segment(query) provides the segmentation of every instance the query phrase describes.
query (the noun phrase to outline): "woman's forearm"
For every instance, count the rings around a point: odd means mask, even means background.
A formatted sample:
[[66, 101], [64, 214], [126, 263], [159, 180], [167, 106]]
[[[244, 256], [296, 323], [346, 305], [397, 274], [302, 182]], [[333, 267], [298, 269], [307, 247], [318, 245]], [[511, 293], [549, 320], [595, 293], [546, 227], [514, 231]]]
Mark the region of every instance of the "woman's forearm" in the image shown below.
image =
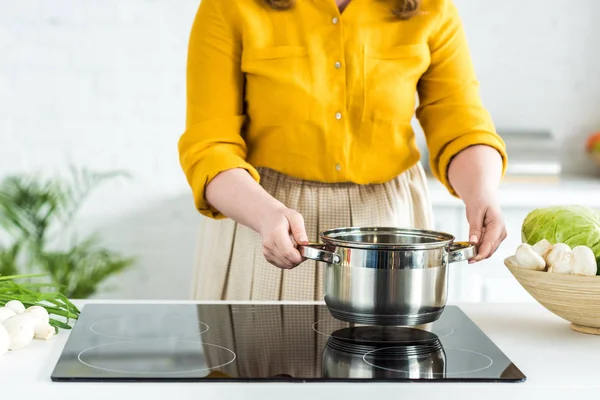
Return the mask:
[[501, 156], [498, 151], [489, 146], [483, 145], [474, 145], [462, 151], [454, 157], [449, 166], [448, 171], [448, 178], [450, 183], [460, 198], [466, 203], [481, 197], [483, 195], [495, 195], [501, 183], [503, 164]]
[[271, 212], [285, 206], [265, 191], [250, 175], [247, 171], [239, 168], [225, 171], [217, 175], [208, 185], [205, 192], [206, 199], [210, 204], [224, 215], [258, 232], [262, 215], [267, 212]]

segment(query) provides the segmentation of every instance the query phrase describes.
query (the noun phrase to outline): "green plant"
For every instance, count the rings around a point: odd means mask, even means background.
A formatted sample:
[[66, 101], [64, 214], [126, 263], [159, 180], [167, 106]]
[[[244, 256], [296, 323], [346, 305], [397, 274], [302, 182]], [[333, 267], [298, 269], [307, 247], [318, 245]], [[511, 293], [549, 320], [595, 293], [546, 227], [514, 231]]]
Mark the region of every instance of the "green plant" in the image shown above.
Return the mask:
[[70, 178], [42, 178], [37, 175], [10, 176], [0, 182], [0, 263], [0, 275], [15, 275], [19, 273], [40, 273], [48, 275], [53, 285], [57, 285], [62, 293], [69, 298], [86, 298], [95, 293], [99, 284], [107, 278], [133, 264], [134, 259], [125, 257], [116, 252], [103, 248], [97, 235], [93, 234], [79, 241], [75, 240], [69, 233], [77, 213], [84, 202], [96, 187], [110, 179], [128, 176], [121, 172], [98, 173], [72, 167]]

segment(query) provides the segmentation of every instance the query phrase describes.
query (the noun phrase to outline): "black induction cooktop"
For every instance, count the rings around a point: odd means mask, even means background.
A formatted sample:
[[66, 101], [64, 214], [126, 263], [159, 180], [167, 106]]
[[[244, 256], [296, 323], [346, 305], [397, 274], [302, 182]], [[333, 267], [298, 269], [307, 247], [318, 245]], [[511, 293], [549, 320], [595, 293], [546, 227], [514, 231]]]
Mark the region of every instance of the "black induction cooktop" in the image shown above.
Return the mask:
[[353, 326], [332, 317], [325, 305], [239, 305], [213, 304], [209, 305], [169, 304], [92, 304], [84, 307], [51, 376], [53, 381], [206, 381], [216, 382], [239, 381], [281, 381], [356, 382], [397, 381], [432, 382], [517, 382], [525, 380], [525, 376], [489, 338], [456, 306], [447, 306], [439, 321], [420, 328], [365, 326]]

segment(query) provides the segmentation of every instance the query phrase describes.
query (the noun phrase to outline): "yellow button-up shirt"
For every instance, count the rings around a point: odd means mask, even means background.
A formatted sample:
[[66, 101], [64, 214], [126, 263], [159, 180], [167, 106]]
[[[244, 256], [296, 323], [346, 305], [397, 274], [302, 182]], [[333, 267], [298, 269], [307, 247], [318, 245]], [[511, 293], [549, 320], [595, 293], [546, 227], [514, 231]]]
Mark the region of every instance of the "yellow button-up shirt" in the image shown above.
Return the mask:
[[202, 214], [215, 218], [223, 217], [205, 201], [205, 187], [219, 172], [235, 168], [244, 168], [259, 182], [257, 167], [266, 167], [297, 178], [325, 182], [381, 183], [393, 179], [419, 161], [420, 155], [410, 123], [419, 99], [416, 115], [425, 133], [433, 174], [456, 196], [445, 174], [452, 157], [468, 146], [482, 144], [497, 148], [506, 164], [505, 144], [496, 133], [491, 117], [482, 105], [466, 39], [457, 10], [451, 0], [423, 0], [420, 14], [404, 22], [392, 14], [396, 0], [353, 0], [341, 14], [333, 0], [297, 0], [294, 7], [287, 11], [272, 10], [261, 0], [202, 0], [190, 34], [187, 74], [187, 127], [179, 142], [180, 162], [194, 194], [196, 206]]

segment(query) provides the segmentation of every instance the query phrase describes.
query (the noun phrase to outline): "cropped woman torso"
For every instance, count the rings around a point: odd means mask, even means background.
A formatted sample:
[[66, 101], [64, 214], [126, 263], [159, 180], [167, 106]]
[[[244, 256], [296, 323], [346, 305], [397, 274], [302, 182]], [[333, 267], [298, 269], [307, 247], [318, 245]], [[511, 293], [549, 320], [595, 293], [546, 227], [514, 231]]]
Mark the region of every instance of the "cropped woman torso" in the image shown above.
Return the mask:
[[[474, 144], [486, 144], [503, 153], [505, 149], [479, 96], [478, 86], [458, 12], [450, 0], [423, 0], [417, 14], [406, 21], [393, 14], [396, 0], [351, 0], [341, 13], [334, 0], [297, 0], [289, 10], [277, 11], [261, 0], [202, 0], [191, 34], [188, 61], [187, 125], [179, 143], [181, 163], [193, 192], [197, 209], [206, 216], [198, 256], [195, 298], [275, 299], [284, 298], [305, 300], [320, 299], [321, 274], [313, 261], [292, 271], [280, 271], [262, 261], [257, 234], [223, 216], [205, 200], [205, 187], [219, 172], [241, 167], [286, 205], [303, 209], [310, 240], [317, 240], [318, 231], [350, 224], [409, 225], [426, 229], [432, 228], [431, 208], [411, 122], [415, 112], [426, 136], [432, 173], [454, 194], [445, 172], [455, 154]], [[205, 238], [218, 236], [224, 245]]]

